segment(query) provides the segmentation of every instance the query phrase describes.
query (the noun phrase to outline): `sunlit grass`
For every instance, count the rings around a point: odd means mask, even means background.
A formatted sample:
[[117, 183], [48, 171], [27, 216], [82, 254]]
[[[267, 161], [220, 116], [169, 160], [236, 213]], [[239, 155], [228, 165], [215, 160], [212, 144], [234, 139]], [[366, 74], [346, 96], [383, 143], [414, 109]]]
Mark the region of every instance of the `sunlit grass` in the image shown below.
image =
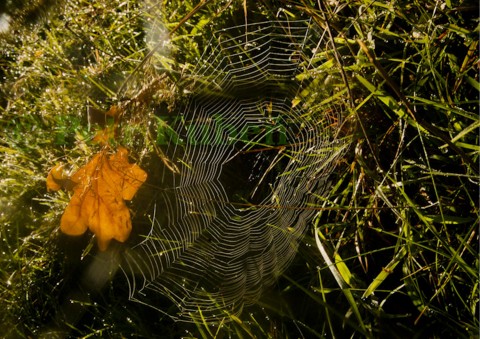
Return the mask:
[[[350, 118], [346, 131], [353, 135], [351, 149], [338, 166], [328, 195], [324, 196], [310, 231], [304, 239], [294, 264], [258, 304], [246, 309], [240, 317], [226, 314], [224, 321], [216, 325], [199, 322], [192, 324], [177, 323], [145, 306], [127, 301], [128, 288], [121, 279], [109, 282], [102, 292], [85, 299], [72, 297], [79, 275], [91, 259], [92, 243], [88, 236], [73, 241], [58, 233], [58, 222], [69, 196], [47, 193], [44, 181], [49, 168], [61, 161], [77, 169], [99, 148], [90, 141], [103, 124], [95, 121], [115, 103], [125, 112], [119, 143], [133, 149], [135, 160], [147, 162], [156, 149], [159, 110], [167, 112], [183, 100], [182, 92], [190, 90], [184, 76], [194, 67], [213, 30], [246, 21], [242, 1], [236, 1], [230, 6], [213, 2], [195, 10], [193, 2], [173, 1], [163, 8], [151, 3], [112, 1], [81, 1], [58, 3], [54, 9], [43, 13], [35, 24], [27, 24], [29, 10], [10, 23], [19, 33], [1, 35], [0, 124], [2, 135], [0, 142], [0, 249], [0, 335], [12, 338], [34, 336], [57, 331], [81, 337], [151, 336], [154, 332], [173, 337], [268, 337], [275, 338], [368, 336], [425, 337], [472, 337], [478, 333], [478, 227], [479, 147], [478, 6], [475, 2], [406, 2], [387, 4], [379, 2], [321, 2], [323, 11], [306, 1], [292, 2], [293, 9], [282, 14], [303, 12], [326, 31], [330, 41], [315, 71], [323, 83], [313, 82], [296, 100], [307, 103], [311, 94], [328, 87], [335, 92], [317, 108], [343, 107]], [[268, 1], [259, 6], [248, 1], [249, 21], [261, 15], [272, 20], [280, 9]], [[168, 48], [145, 60], [150, 48], [158, 48], [149, 38], [170, 40]], [[67, 310], [81, 310], [82, 316], [74, 322], [61, 315]], [[73, 298], [80, 307], [66, 306]], [[177, 29], [170, 39], [165, 32]]]

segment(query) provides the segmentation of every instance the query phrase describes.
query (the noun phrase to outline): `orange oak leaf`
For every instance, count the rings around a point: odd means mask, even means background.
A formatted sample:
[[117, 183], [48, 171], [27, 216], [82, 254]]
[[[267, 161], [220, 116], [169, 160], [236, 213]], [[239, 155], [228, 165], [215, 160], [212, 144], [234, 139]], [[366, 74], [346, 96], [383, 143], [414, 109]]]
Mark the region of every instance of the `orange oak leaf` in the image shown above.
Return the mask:
[[[132, 228], [129, 208], [125, 205], [125, 200], [131, 200], [141, 185], [145, 182], [147, 175], [138, 165], [128, 163], [128, 151], [120, 146], [115, 154], [108, 155], [103, 151], [95, 155], [90, 161], [69, 178], [73, 185], [73, 195], [61, 219], [60, 230], [67, 235], [81, 235], [88, 229], [94, 233], [97, 238], [98, 247], [102, 251], [106, 250], [112, 238], [122, 243], [128, 239]], [[54, 189], [59, 186], [55, 180], [55, 176], [60, 177], [59, 170], [55, 167], [49, 173], [53, 186], [47, 178], [47, 187]]]
[[109, 145], [111, 141], [115, 139], [117, 131], [117, 124], [113, 124], [115, 125], [107, 126], [103, 129], [97, 131], [92, 141], [97, 144], [105, 146], [105, 145]]
[[58, 164], [51, 169], [48, 174], [46, 181], [48, 191], [56, 191], [60, 190], [63, 186], [65, 181], [68, 180], [68, 177], [63, 170], [63, 166], [62, 164]]

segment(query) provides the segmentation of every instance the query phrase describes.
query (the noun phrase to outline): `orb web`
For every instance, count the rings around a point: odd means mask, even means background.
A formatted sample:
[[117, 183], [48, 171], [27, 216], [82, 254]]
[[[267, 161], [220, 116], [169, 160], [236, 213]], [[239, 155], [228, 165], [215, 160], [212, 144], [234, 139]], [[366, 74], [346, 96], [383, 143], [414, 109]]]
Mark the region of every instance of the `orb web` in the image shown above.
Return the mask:
[[329, 95], [316, 95], [318, 103], [298, 104], [295, 99], [313, 80], [300, 80], [302, 75], [316, 67], [314, 60], [322, 45], [321, 30], [308, 20], [290, 21], [279, 20], [251, 24], [220, 30], [214, 34], [192, 76], [193, 90], [185, 107], [171, 117], [161, 143], [162, 152], [174, 163], [178, 171], [163, 167], [155, 185], [162, 188], [155, 197], [151, 231], [142, 242], [128, 251], [123, 269], [129, 279], [131, 299], [159, 308], [150, 301], [160, 294], [171, 300], [177, 310], [168, 312], [174, 319], [189, 321], [215, 321], [229, 314], [238, 315], [246, 305], [255, 303], [264, 289], [273, 284], [295, 257], [299, 241], [309, 223], [321, 196], [328, 187], [328, 178], [346, 147], [346, 141], [338, 136], [338, 128], [342, 120], [342, 109], [317, 105]]

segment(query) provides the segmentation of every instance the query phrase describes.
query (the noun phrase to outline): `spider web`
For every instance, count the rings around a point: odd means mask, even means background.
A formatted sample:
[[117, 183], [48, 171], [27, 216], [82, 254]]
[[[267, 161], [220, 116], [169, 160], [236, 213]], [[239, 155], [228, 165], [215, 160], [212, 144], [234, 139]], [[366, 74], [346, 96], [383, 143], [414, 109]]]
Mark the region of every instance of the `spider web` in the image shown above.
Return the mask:
[[131, 299], [156, 307], [152, 302], [160, 294], [173, 301], [177, 311], [168, 313], [177, 320], [194, 321], [217, 321], [230, 314], [238, 315], [246, 305], [255, 303], [264, 289], [273, 284], [295, 257], [299, 240], [304, 233], [317, 205], [328, 186], [328, 177], [346, 147], [346, 142], [337, 136], [342, 119], [341, 109], [318, 104], [329, 95], [320, 95], [322, 87], [318, 87], [315, 101], [307, 105], [295, 104], [295, 99], [313, 80], [301, 80], [301, 74], [312, 73], [317, 52], [322, 46], [321, 31], [308, 20], [290, 21], [279, 20], [251, 24], [220, 30], [214, 34], [192, 77], [194, 91], [185, 107], [170, 120], [168, 138], [161, 150], [177, 167], [179, 173], [163, 168], [157, 184], [163, 188], [155, 198], [155, 207], [152, 213], [152, 229], [146, 239], [129, 251], [123, 269], [129, 280]]

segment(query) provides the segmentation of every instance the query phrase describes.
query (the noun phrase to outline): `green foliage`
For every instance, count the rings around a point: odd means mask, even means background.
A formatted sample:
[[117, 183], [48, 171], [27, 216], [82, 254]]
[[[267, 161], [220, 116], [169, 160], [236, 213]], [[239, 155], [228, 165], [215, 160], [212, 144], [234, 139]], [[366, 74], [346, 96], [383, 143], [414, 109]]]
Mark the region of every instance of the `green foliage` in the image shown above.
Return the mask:
[[[80, 1], [56, 2], [17, 2], [4, 9], [12, 16], [11, 33], [0, 33], [0, 129], [0, 238], [0, 336], [15, 338], [61, 333], [81, 337], [153, 337], [236, 337], [243, 338], [352, 337], [474, 337], [478, 331], [478, 291], [479, 155], [478, 2], [397, 1], [388, 3], [365, 1], [284, 1], [280, 6], [272, 1], [203, 1], [199, 7], [195, 1]], [[213, 31], [249, 21], [273, 19], [277, 16], [310, 17], [323, 28], [331, 44], [312, 61], [314, 80], [298, 97], [296, 104], [306, 104], [318, 91], [328, 90], [333, 94], [322, 104], [342, 107], [348, 116], [343, 133], [354, 135], [351, 151], [342, 161], [322, 206], [311, 206], [319, 211], [293, 265], [258, 304], [245, 310], [240, 318], [226, 315], [227, 322], [215, 325], [204, 323], [189, 324], [175, 323], [147, 307], [128, 301], [128, 286], [120, 279], [107, 282], [101, 293], [81, 280], [82, 273], [94, 259], [89, 236], [72, 239], [57, 233], [59, 218], [69, 198], [46, 192], [45, 175], [60, 160], [77, 169], [99, 148], [90, 140], [105, 123], [95, 118], [115, 104], [121, 106], [124, 114], [118, 142], [134, 150], [133, 157], [147, 167], [153, 154], [162, 156], [155, 143], [162, 116], [184, 100], [183, 93], [191, 89], [188, 74], [197, 63]], [[63, 313], [78, 313], [77, 319]]]

